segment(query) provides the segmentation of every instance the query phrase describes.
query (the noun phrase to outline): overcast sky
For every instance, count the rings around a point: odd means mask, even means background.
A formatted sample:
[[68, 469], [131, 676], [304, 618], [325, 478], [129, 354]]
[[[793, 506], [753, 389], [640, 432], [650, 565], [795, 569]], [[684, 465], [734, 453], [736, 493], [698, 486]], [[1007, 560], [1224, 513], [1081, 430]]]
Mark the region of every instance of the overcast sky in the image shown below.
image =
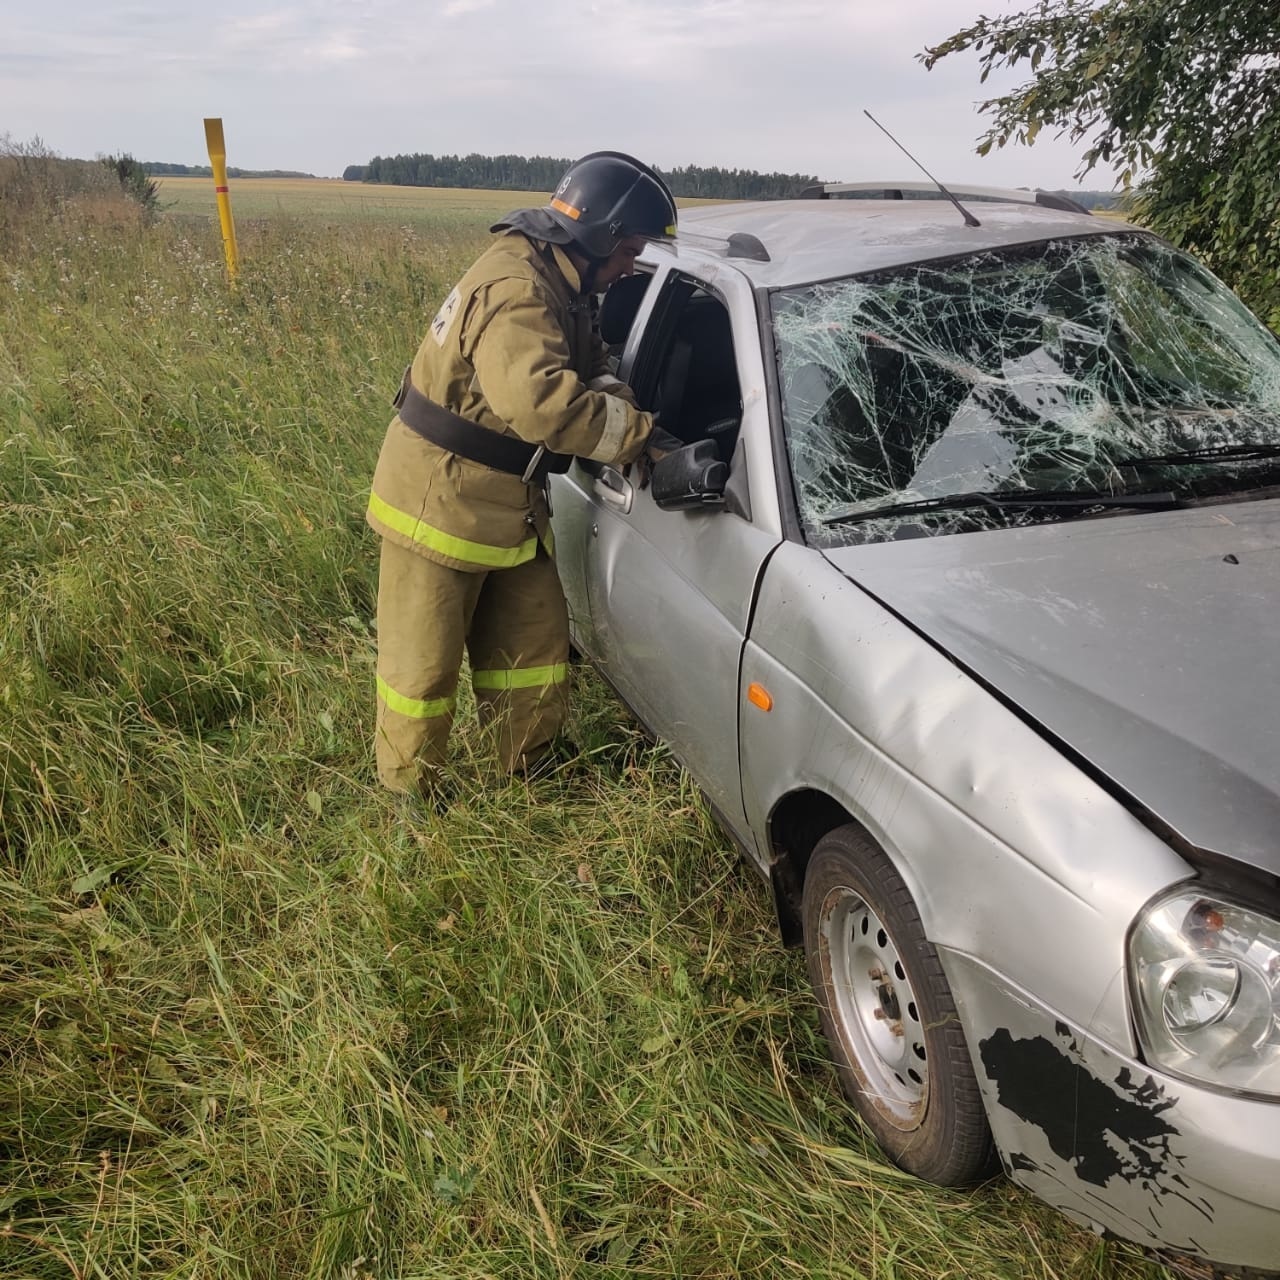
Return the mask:
[[[220, 4], [165, 0], [0, 0], [0, 133], [25, 142], [38, 135], [60, 155], [84, 158], [125, 151], [143, 160], [206, 164], [202, 119], [222, 116], [230, 164], [247, 168], [288, 168], [337, 177], [345, 166], [400, 152], [545, 154], [569, 157], [599, 148], [630, 151], [662, 168], [691, 163], [811, 173], [827, 179], [906, 178], [912, 167], [861, 113], [869, 107], [938, 178], [1002, 185], [1074, 186], [1078, 149], [1049, 137], [979, 159], [973, 149], [983, 125], [974, 105], [981, 95], [1016, 84], [1011, 77], [979, 86], [976, 59], [956, 56], [927, 73], [915, 56], [985, 11], [1000, 12], [1011, 0], [387, 0], [228, 0]], [[1085, 185], [1106, 188], [1111, 180], [1096, 172]]]

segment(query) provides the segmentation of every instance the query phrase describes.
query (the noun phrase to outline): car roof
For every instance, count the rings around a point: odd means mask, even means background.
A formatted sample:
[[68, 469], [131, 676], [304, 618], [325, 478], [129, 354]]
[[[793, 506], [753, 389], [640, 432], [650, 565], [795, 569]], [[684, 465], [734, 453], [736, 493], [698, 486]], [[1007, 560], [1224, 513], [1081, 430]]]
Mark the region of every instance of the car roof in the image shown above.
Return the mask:
[[[733, 202], [680, 209], [678, 235], [674, 244], [656, 246], [652, 255], [671, 254], [689, 266], [715, 259], [727, 261], [761, 287], [800, 285], [939, 258], [1059, 238], [1109, 234], [1134, 229], [1120, 220], [1020, 203], [984, 200], [966, 205], [982, 224], [969, 228], [951, 202], [941, 199], [795, 199], [759, 202]], [[729, 237], [755, 237], [768, 259], [748, 256], [756, 247], [742, 239], [730, 248]]]

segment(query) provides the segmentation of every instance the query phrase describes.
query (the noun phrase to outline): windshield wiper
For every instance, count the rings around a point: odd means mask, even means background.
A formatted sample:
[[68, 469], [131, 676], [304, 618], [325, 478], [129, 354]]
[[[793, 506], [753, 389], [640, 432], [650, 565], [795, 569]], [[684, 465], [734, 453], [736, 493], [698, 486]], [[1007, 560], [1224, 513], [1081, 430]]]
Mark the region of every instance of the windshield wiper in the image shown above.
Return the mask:
[[1116, 460], [1114, 465], [1122, 467], [1198, 465], [1223, 461], [1248, 461], [1280, 458], [1280, 444], [1246, 444], [1189, 450], [1150, 456]]
[[1077, 490], [1048, 491], [993, 492], [972, 492], [910, 502], [896, 503], [854, 512], [839, 513], [822, 519], [822, 525], [858, 523], [881, 518], [981, 507], [996, 510], [1036, 509], [1083, 512], [1100, 508], [1167, 509], [1182, 506], [1182, 499], [1168, 491], [1125, 495]]

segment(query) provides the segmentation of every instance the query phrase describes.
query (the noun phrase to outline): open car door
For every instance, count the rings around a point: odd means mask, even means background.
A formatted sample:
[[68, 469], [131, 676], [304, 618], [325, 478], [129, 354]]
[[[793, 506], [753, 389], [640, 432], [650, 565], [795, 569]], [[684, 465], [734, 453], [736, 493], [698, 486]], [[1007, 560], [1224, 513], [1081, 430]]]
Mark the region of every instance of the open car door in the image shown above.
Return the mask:
[[[589, 515], [579, 536], [592, 657], [631, 708], [692, 772], [722, 817], [740, 836], [746, 832], [738, 759], [739, 681], [741, 657], [759, 577], [766, 559], [779, 540], [772, 467], [766, 462], [748, 476], [748, 458], [769, 459], [768, 418], [754, 297], [744, 278], [730, 271], [720, 279], [701, 279], [670, 269], [652, 281], [641, 331], [627, 344], [619, 372], [634, 388], [642, 407], [658, 412], [663, 429], [688, 443], [710, 438], [731, 470], [725, 504], [682, 510], [660, 510], [639, 466], [620, 469], [576, 461], [571, 476], [589, 497]], [[746, 447], [752, 436], [759, 438], [756, 451]]]

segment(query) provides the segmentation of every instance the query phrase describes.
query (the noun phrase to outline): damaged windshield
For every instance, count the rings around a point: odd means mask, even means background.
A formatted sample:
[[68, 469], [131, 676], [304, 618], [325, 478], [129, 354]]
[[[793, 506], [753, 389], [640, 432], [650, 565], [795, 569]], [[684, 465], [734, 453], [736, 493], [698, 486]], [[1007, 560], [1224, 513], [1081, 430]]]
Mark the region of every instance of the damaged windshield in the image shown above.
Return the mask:
[[773, 300], [784, 423], [800, 514], [807, 536], [821, 546], [998, 527], [1128, 508], [1116, 499], [1147, 494], [1134, 508], [1251, 489], [1280, 479], [1280, 345], [1222, 284], [1190, 258], [1148, 235], [1128, 234], [1064, 240], [981, 254], [778, 292]]

